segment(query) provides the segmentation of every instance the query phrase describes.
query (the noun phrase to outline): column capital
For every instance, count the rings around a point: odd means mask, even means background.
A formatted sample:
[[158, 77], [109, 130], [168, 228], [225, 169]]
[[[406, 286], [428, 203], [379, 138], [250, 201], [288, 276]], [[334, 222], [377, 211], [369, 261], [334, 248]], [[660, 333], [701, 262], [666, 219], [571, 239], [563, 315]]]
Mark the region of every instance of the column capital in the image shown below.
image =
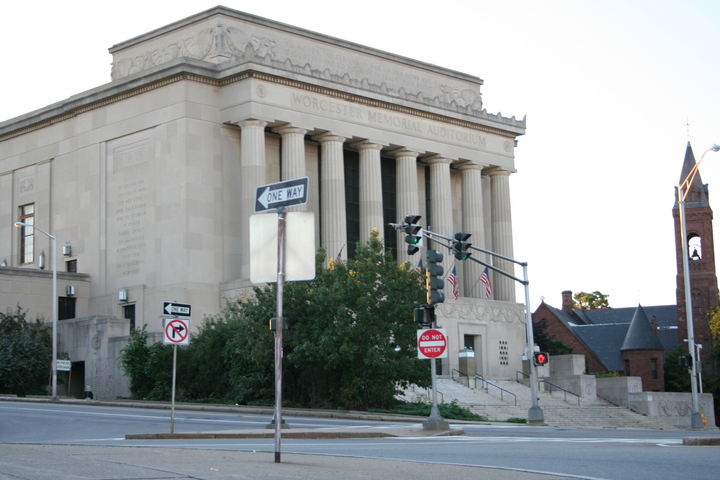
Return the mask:
[[487, 175], [492, 176], [510, 176], [513, 172], [508, 170], [504, 170], [499, 168], [497, 168], [486, 172]]
[[420, 154], [420, 153], [402, 148], [395, 150], [388, 152], [396, 158], [406, 157], [410, 157], [417, 158]]
[[249, 126], [247, 127], [253, 126], [257, 127], [264, 128], [267, 126], [267, 122], [263, 120], [257, 119], [246, 119], [239, 122], [238, 123], [239, 126], [244, 127]]
[[458, 164], [455, 168], [460, 171], [476, 171], [474, 170], [481, 171], [485, 167], [482, 165], [470, 163], [468, 162], [469, 163]]
[[445, 164], [449, 165], [452, 163], [452, 159], [444, 157], [438, 155], [434, 155], [436, 156], [427, 157], [423, 159], [425, 163], [432, 165], [433, 164]]
[[375, 143], [373, 143], [365, 141], [365, 142], [358, 143], [354, 144], [355, 148], [356, 148], [360, 151], [367, 150], [375, 150], [379, 151], [383, 149], [383, 145]]
[[289, 134], [294, 134], [305, 135], [308, 131], [299, 127], [295, 127], [288, 124], [279, 127], [273, 128], [273, 131], [282, 135]]
[[344, 143], [347, 139], [344, 137], [332, 134], [332, 133], [327, 132], [311, 137], [315, 140], [321, 143], [331, 142], [335, 142]]

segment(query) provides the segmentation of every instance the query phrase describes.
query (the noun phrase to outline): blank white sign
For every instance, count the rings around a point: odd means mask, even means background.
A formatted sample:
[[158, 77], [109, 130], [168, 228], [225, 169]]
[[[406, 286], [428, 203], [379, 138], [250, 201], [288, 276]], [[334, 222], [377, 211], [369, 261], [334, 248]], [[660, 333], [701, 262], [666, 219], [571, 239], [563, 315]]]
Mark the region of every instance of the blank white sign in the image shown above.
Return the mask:
[[[315, 278], [315, 214], [311, 212], [286, 212], [284, 240], [285, 249], [284, 256], [285, 264], [284, 281], [294, 281], [311, 280]], [[277, 282], [278, 272], [278, 221], [279, 215], [275, 213], [254, 214], [250, 218], [250, 278], [253, 283], [268, 283]]]

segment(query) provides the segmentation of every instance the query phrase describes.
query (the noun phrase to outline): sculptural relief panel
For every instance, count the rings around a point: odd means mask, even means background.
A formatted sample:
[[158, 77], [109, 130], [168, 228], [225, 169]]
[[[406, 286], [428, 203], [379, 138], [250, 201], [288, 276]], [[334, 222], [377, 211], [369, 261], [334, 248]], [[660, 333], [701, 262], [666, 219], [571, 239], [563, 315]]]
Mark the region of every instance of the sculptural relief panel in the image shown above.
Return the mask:
[[209, 62], [219, 71], [245, 63], [252, 62], [293, 73], [300, 74], [375, 93], [514, 125], [524, 128], [526, 122], [487, 113], [482, 104], [480, 81], [434, 71], [435, 67], [425, 68], [400, 58], [386, 58], [362, 51], [363, 46], [356, 49], [308, 37], [285, 31], [281, 28], [273, 29], [247, 21], [218, 17], [190, 25], [177, 32], [113, 51], [114, 60], [111, 75], [114, 81], [182, 57]]

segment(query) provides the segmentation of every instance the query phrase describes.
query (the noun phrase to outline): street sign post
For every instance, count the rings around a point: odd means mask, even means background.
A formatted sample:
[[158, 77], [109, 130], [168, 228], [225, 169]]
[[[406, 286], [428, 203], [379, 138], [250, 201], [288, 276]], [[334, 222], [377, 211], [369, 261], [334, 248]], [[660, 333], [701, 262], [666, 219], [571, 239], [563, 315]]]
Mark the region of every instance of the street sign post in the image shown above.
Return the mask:
[[[176, 317], [174, 318], [168, 318], [164, 319], [164, 344], [169, 344], [173, 345], [172, 389], [171, 394], [171, 421], [170, 434], [174, 433], [175, 415], [175, 398], [176, 382], [177, 360], [177, 345], [189, 345], [189, 329], [190, 319], [181, 319]], [[190, 305], [182, 305], [187, 308], [189, 313]], [[165, 302], [165, 308], [168, 309], [168, 302]], [[169, 304], [177, 306], [179, 304]]]
[[166, 315], [185, 316], [191, 316], [191, 305], [187, 304], [183, 304], [172, 302], [164, 302], [163, 310]]
[[271, 210], [283, 207], [287, 207], [306, 204], [308, 200], [308, 193], [309, 177], [303, 177], [297, 179], [261, 186], [256, 189], [255, 213]]
[[447, 345], [447, 337], [445, 329], [425, 329], [417, 331], [418, 358], [421, 359], [448, 358]]

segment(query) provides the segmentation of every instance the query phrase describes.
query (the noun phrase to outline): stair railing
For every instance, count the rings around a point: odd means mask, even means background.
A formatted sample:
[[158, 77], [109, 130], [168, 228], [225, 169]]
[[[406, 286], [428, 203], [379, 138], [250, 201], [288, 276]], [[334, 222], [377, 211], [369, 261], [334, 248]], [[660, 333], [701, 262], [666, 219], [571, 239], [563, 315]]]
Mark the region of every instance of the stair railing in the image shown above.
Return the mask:
[[[483, 376], [479, 374], [475, 374], [475, 379], [480, 381], [481, 388], [485, 390], [489, 395], [489, 388], [492, 387], [498, 389], [500, 392], [501, 401], [502, 399], [504, 402], [504, 396], [505, 394], [509, 395], [513, 397], [514, 405], [517, 406], [517, 398], [515, 394], [499, 386], [485, 380]], [[452, 379], [457, 382], [469, 387], [469, 375], [454, 368], [451, 373]], [[455, 375], [456, 371], [460, 380], [456, 380]]]
[[503, 388], [484, 379], [482, 375], [476, 374], [475, 377], [481, 381], [481, 386], [489, 395], [489, 387], [493, 387], [500, 390], [500, 397], [504, 402], [504, 394], [511, 395], [513, 397], [514, 405], [517, 406], [517, 396], [513, 393]]
[[[441, 395], [440, 396], [440, 404], [444, 404], [444, 396], [442, 392], [438, 390], [436, 390], [437, 394]], [[430, 391], [432, 390], [432, 386], [430, 386], [429, 388], [428, 386], [428, 391]]]
[[[467, 387], [469, 387], [469, 375], [457, 369], [452, 369], [451, 374], [452, 380], [463, 385]], [[458, 377], [456, 380], [456, 372]]]
[[[556, 385], [548, 381], [543, 379], [538, 379], [538, 389], [541, 383], [543, 383], [546, 385], [545, 391], [548, 392], [552, 395], [553, 389], [563, 392], [565, 401], [568, 402], [567, 396], [569, 394], [577, 398], [577, 405], [580, 406], [580, 396], [570, 391]], [[519, 383], [524, 383], [525, 378], [530, 376], [522, 372], [516, 371], [516, 381]], [[522, 380], [518, 378], [518, 373], [523, 377]]]

